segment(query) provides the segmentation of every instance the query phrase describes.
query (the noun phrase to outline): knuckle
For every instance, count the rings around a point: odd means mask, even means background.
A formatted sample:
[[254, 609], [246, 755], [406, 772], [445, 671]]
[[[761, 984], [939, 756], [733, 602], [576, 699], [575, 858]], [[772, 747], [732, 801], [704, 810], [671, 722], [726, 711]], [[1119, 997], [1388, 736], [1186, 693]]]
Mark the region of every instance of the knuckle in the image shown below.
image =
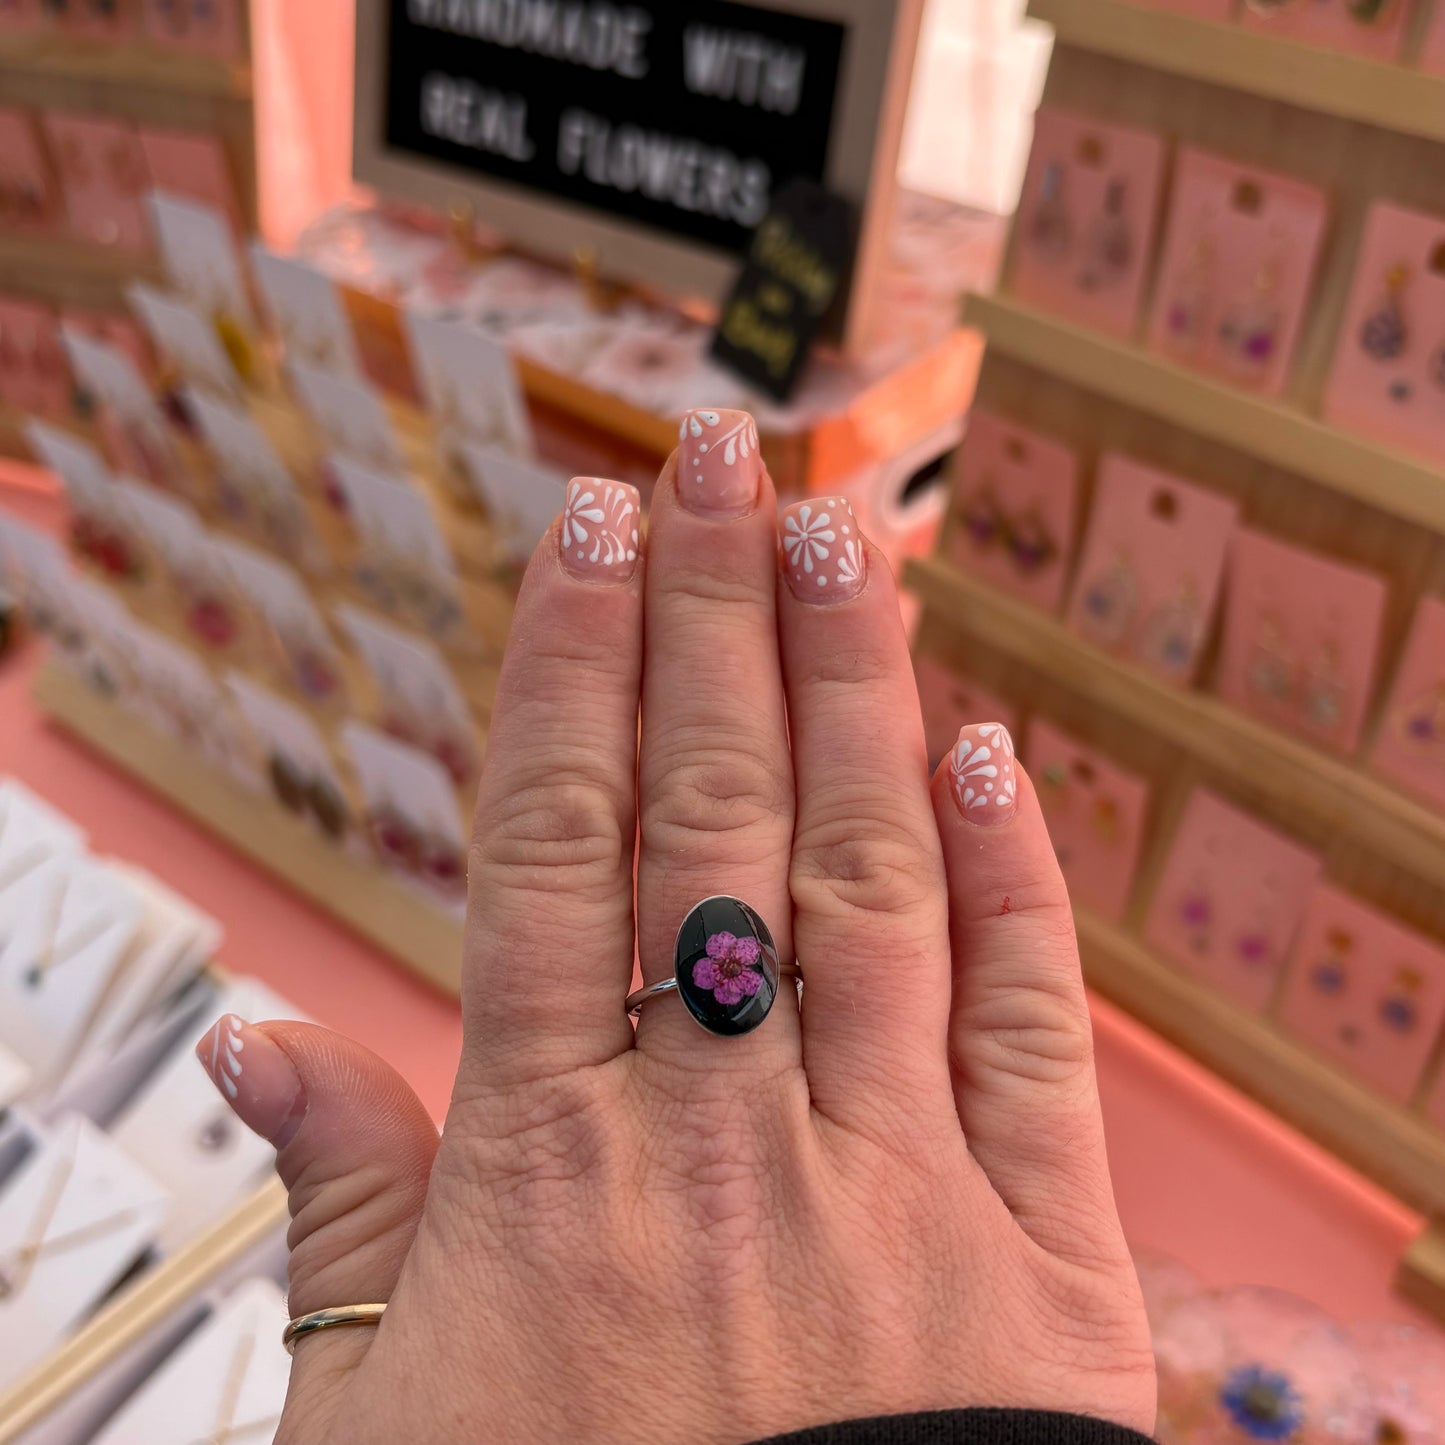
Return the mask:
[[980, 1061], [997, 1075], [1029, 1082], [1058, 1084], [1087, 1075], [1092, 1070], [1094, 1055], [1092, 1027], [1082, 986], [1076, 974], [1071, 982], [1049, 973], [1033, 971], [1027, 965], [1007, 971], [959, 1010], [959, 1031], [975, 1069]]
[[624, 835], [618, 800], [610, 790], [593, 779], [563, 774], [508, 792], [495, 799], [479, 820], [471, 860], [474, 869], [508, 886], [525, 891], [554, 891], [559, 870], [568, 873], [568, 887], [574, 890], [585, 888], [590, 878], [601, 888], [613, 888], [621, 868], [630, 864], [630, 847]]
[[842, 816], [810, 825], [795, 840], [790, 879], [791, 894], [798, 910], [830, 919], [861, 919], [873, 915], [903, 915], [930, 909], [942, 894], [942, 871], [932, 841], [900, 819], [887, 820], [885, 811], [860, 809], [851, 817]]
[[766, 830], [790, 831], [794, 802], [791, 778], [785, 769], [759, 755], [753, 748], [716, 743], [701, 747], [664, 771], [643, 802], [641, 822], [642, 846], [665, 854], [685, 848], [700, 835], [714, 837]]

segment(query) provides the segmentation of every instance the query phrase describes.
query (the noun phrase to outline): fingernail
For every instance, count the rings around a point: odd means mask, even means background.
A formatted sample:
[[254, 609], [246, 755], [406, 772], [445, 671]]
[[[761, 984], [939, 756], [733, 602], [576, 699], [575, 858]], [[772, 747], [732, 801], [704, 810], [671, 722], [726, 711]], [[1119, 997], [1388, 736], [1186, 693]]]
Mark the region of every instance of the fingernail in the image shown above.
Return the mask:
[[306, 1116], [307, 1102], [304, 1087], [288, 1056], [269, 1038], [234, 1014], [225, 1015], [197, 1044], [195, 1053], [219, 1092], [243, 1124], [281, 1150], [290, 1143]]
[[614, 584], [627, 582], [635, 575], [640, 543], [640, 493], [634, 486], [606, 479], [579, 477], [569, 483], [559, 538], [560, 557], [566, 571], [582, 580]]
[[715, 516], [737, 516], [750, 511], [757, 503], [762, 467], [756, 423], [749, 413], [737, 410], [693, 410], [683, 416], [678, 461], [678, 489], [683, 506], [696, 513]]
[[782, 514], [781, 533], [784, 571], [793, 594], [805, 603], [843, 603], [861, 594], [867, 583], [866, 549], [850, 504], [842, 497], [807, 500], [787, 507]]
[[1014, 816], [1017, 804], [1017, 781], [1014, 744], [1008, 729], [998, 722], [963, 727], [948, 760], [954, 798], [965, 820], [973, 824], [987, 827], [1005, 824]]

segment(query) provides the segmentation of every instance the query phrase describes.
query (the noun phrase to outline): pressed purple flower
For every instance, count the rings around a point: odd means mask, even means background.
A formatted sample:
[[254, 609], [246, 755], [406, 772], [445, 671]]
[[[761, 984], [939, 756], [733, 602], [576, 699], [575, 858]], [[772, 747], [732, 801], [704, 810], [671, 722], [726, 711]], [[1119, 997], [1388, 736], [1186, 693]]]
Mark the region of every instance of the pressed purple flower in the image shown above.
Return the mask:
[[762, 955], [758, 939], [751, 937], [739, 937], [729, 932], [720, 932], [709, 937], [705, 946], [707, 954], [693, 965], [693, 982], [698, 988], [711, 991], [718, 1002], [727, 1005], [734, 1005], [757, 994], [765, 979], [756, 967]]

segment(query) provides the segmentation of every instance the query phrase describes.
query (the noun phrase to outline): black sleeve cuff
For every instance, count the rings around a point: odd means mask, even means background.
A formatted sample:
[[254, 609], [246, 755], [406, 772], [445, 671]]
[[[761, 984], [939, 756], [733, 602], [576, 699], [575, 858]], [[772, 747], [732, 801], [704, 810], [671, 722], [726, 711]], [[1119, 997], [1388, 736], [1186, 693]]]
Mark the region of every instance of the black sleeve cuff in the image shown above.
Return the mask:
[[1046, 1412], [994, 1409], [973, 1409], [862, 1420], [813, 1428], [772, 1439], [758, 1445], [1146, 1445], [1146, 1438], [1124, 1427], [1089, 1417]]

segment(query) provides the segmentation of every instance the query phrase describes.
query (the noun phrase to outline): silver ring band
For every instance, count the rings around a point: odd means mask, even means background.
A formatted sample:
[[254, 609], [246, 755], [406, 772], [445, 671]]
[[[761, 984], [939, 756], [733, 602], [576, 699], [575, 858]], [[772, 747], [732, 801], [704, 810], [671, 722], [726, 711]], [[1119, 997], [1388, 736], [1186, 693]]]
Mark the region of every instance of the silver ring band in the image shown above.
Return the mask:
[[[678, 990], [678, 982], [676, 977], [664, 979], [636, 990], [627, 997], [625, 1007], [628, 1014], [635, 1017], [639, 1014], [643, 1005], [651, 999]], [[803, 975], [800, 966], [796, 963], [779, 965], [779, 977], [801, 980]]]

